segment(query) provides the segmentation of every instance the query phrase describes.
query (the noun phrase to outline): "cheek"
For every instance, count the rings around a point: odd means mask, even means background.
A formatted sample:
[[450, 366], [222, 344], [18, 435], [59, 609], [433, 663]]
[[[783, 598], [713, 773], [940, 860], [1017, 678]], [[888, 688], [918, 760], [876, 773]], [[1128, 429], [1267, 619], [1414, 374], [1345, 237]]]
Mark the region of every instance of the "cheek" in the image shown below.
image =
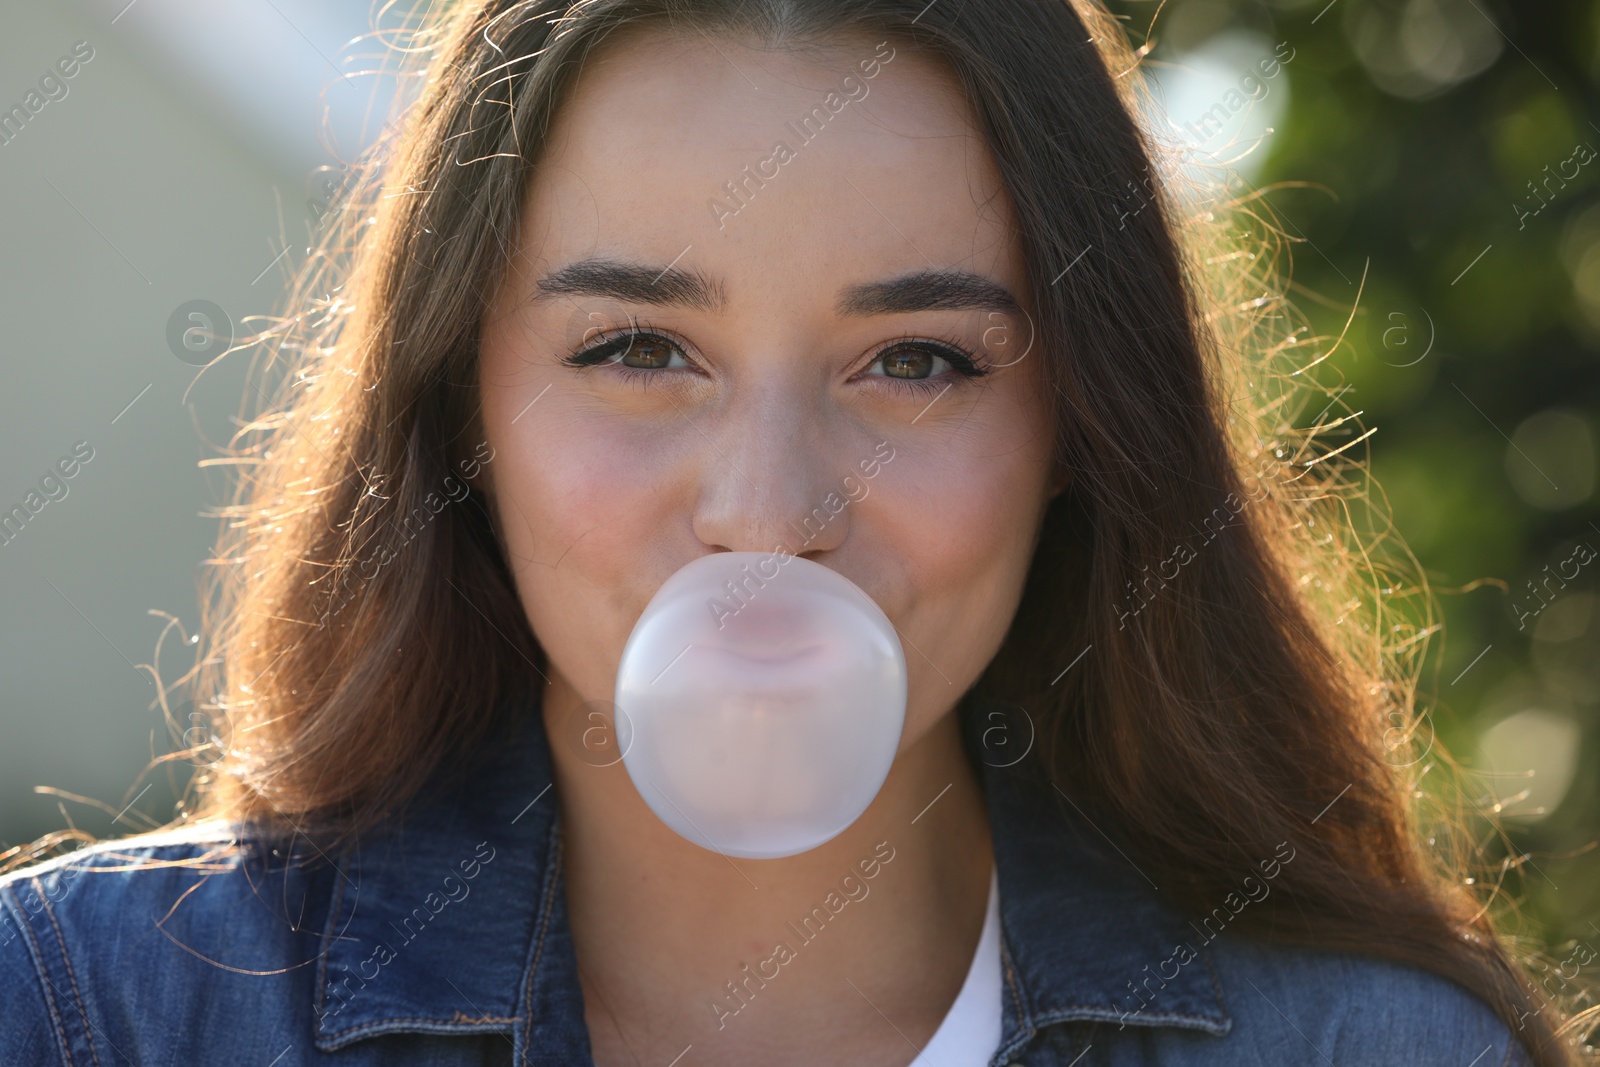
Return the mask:
[[978, 609], [958, 630], [962, 640], [974, 640], [973, 628], [987, 623], [1010, 603], [1028, 565], [1040, 503], [1039, 476], [1032, 465], [1014, 462], [1015, 454], [1008, 457], [975, 457], [964, 462], [928, 457], [920, 470], [907, 463], [903, 488], [906, 494], [893, 521], [905, 534], [890, 543], [899, 545], [911, 569], [914, 595], [921, 604], [953, 611]]
[[669, 465], [657, 446], [620, 430], [615, 420], [564, 418], [552, 408], [541, 425], [515, 437], [513, 447], [496, 455], [501, 526], [529, 623], [557, 666], [576, 680], [588, 670], [599, 670], [589, 683], [609, 687], [614, 664], [636, 615], [650, 597], [648, 552], [677, 510]]
[[978, 397], [945, 443], [926, 449], [910, 449], [902, 472], [911, 483], [905, 505], [923, 530], [915, 551], [937, 569], [927, 585], [930, 590], [1007, 599], [1007, 590], [990, 588], [989, 580], [1002, 574], [1018, 579], [1027, 566], [1037, 521], [1044, 505], [1052, 441], [1049, 423], [1032, 376], [1022, 374], [1020, 365]]
[[544, 381], [510, 389], [506, 398], [485, 397], [485, 416], [495, 453], [493, 489], [501, 533], [529, 624], [557, 670], [591, 698], [608, 696], [620, 651], [636, 617], [653, 591], [649, 576], [660, 573], [651, 555], [678, 508], [669, 458], [647, 432], [584, 410], [584, 400], [563, 391], [557, 376], [547, 393], [513, 423], [519, 409], [544, 388]]
[[910, 686], [905, 744], [950, 708], [956, 695], [966, 690], [997, 652], [1014, 616], [1029, 566], [1046, 497], [1050, 436], [1033, 415], [993, 394], [977, 405], [963, 426], [960, 439], [944, 448], [906, 446], [886, 468], [866, 506], [878, 503], [881, 526], [873, 536], [897, 556], [910, 597], [903, 619], [895, 619], [904, 634]]

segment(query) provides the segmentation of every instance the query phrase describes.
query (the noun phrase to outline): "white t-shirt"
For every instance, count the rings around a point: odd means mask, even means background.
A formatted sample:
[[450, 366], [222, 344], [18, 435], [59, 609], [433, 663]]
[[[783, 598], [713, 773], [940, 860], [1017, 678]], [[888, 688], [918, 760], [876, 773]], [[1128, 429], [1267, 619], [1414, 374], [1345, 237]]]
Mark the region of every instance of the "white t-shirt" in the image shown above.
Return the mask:
[[909, 1067], [985, 1067], [999, 1046], [1002, 1026], [1002, 983], [1000, 949], [1000, 930], [997, 874], [992, 869], [986, 916], [977, 949], [960, 992], [934, 1035]]

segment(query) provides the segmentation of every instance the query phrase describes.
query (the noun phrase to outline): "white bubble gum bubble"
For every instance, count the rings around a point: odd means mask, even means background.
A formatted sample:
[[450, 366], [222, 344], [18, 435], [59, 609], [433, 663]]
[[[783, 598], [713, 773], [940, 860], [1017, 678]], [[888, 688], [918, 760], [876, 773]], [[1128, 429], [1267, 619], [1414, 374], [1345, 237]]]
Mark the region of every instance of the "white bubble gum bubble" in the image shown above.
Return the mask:
[[893, 625], [871, 598], [839, 572], [800, 557], [754, 552], [728, 552], [699, 557], [669, 577], [644, 610], [625, 645], [616, 681], [617, 734], [627, 772], [647, 805], [670, 828], [695, 844], [737, 858], [780, 858], [809, 850], [836, 836], [856, 820], [880, 790], [899, 747], [908, 688], [904, 655]]

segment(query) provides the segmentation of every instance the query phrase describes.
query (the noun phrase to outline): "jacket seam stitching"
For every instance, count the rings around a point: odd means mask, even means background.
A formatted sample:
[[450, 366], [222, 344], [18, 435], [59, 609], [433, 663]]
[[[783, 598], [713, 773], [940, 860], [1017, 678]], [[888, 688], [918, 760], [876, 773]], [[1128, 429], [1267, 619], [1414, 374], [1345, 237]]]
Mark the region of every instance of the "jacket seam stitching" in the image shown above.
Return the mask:
[[329, 1036], [341, 1039], [349, 1038], [353, 1035], [359, 1036], [375, 1030], [381, 1030], [400, 1024], [427, 1023], [453, 1027], [450, 1032], [468, 1034], [498, 1032], [475, 1029], [471, 1027], [494, 1024], [519, 1022], [519, 1017], [462, 1020], [453, 1018], [449, 1019], [427, 1016], [393, 1017], [360, 1024]]
[[557, 885], [560, 879], [564, 845], [557, 826], [553, 826], [552, 835], [555, 839], [555, 854], [549, 886], [546, 891], [543, 911], [540, 917], [532, 961], [529, 966], [524, 1001], [523, 1019], [532, 1024], [532, 1009], [531, 1005], [538, 967], [548, 933], [550, 912], [553, 908]]
[[1214, 994], [1224, 1022], [1232, 1023], [1214, 962], [1206, 946], [1202, 945], [1199, 949], [1199, 953], [1206, 963], [1207, 971], [1210, 978]]
[[1011, 957], [1002, 931], [1001, 944], [1001, 956], [1007, 991], [1011, 997], [1022, 1025], [1022, 1031], [1010, 1045], [997, 1051], [991, 1062], [1009, 1063], [1012, 1053], [1023, 1047], [1037, 1035], [1038, 1029], [1021, 996], [1020, 986], [1011, 962]]
[[[1065, 1005], [1058, 1009], [1042, 1014], [1039, 1018], [1043, 1025], [1054, 1025], [1061, 1022], [1082, 1021], [1089, 1019], [1096, 1021], [1121, 1021], [1117, 1009], [1095, 1004]], [[1178, 1021], [1204, 1023], [1208, 1029], [1219, 1024], [1218, 1017], [1184, 1012], [1163, 1012], [1159, 1013], [1144, 1013], [1139, 1016], [1140, 1022], [1129, 1021], [1126, 1025], [1136, 1026]], [[1227, 1022], [1229, 1018], [1225, 1016], [1219, 1021]]]
[[20, 908], [24, 913], [23, 920], [19, 925], [23, 935], [27, 937], [34, 959], [37, 976], [40, 980], [40, 988], [55, 1027], [60, 1050], [65, 1067], [73, 1067], [73, 1060], [63, 1020], [56, 1004], [56, 996], [46, 970], [42, 948], [38, 942], [37, 935], [27, 917], [25, 908]]
[[84, 1037], [90, 1051], [92, 1062], [98, 1067], [100, 1063], [93, 1038], [90, 1032], [89, 1016], [75, 977], [65, 937], [54, 914], [54, 910], [48, 898], [44, 896], [41, 884], [36, 876], [30, 880], [43, 899], [45, 912], [49, 918], [60, 946], [62, 962], [68, 977], [76, 1004], [85, 1021]]
[[[345, 886], [345, 880], [341, 878], [336, 880], [333, 888], [328, 920], [323, 933], [323, 939], [318, 961], [317, 986], [313, 1000], [313, 1011], [317, 1018], [317, 1031], [321, 1032], [323, 1019], [326, 1011], [327, 965], [334, 931], [341, 913]], [[336, 1033], [327, 1036], [341, 1036]]]

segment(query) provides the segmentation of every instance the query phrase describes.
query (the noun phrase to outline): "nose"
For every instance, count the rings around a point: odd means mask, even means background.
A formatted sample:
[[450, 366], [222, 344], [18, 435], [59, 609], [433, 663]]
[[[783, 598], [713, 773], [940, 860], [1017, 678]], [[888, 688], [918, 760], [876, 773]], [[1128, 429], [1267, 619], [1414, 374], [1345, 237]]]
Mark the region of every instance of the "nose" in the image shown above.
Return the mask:
[[849, 526], [851, 505], [844, 477], [853, 470], [845, 454], [855, 436], [832, 424], [820, 402], [807, 402], [792, 385], [773, 382], [740, 396], [736, 392], [715, 416], [700, 421], [699, 491], [692, 528], [703, 543], [717, 549], [770, 552], [781, 546], [786, 553], [812, 555], [841, 545]]

